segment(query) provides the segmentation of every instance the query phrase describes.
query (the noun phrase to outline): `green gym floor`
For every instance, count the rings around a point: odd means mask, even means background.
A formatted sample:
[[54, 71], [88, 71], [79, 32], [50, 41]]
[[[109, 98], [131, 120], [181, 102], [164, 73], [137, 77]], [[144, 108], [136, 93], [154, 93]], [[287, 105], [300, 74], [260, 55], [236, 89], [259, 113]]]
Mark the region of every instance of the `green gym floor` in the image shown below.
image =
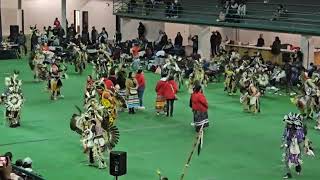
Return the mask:
[[[204, 145], [200, 157], [195, 154], [184, 180], [281, 180], [283, 173], [283, 166], [281, 160], [281, 138], [283, 127], [282, 119], [285, 114], [296, 109], [290, 102], [289, 97], [270, 95], [263, 97], [261, 101], [262, 105], [261, 114], [254, 115], [243, 112], [239, 102], [239, 96], [227, 96], [223, 90], [222, 83], [208, 85], [210, 86], [204, 91], [209, 102], [209, 111], [210, 127], [205, 133]], [[33, 160], [34, 170], [49, 180], [101, 180], [114, 179], [109, 174], [108, 170], [101, 170], [87, 166], [87, 156], [83, 154], [79, 136], [70, 130], [69, 121], [72, 114], [76, 112], [75, 105], [81, 106], [83, 101], [83, 93], [86, 75], [90, 73], [89, 69], [81, 76], [73, 73], [73, 68], [69, 67], [69, 79], [64, 81], [63, 93], [66, 99], [55, 101], [49, 100], [49, 95], [45, 90], [45, 83], [33, 83], [33, 75], [29, 68], [26, 60], [11, 60], [9, 61], [0, 61], [0, 89], [4, 90], [4, 80], [6, 73], [10, 73], [15, 69], [20, 70], [23, 83], [23, 90], [26, 100], [22, 112], [22, 127], [14, 129], [4, 126], [2, 116], [0, 126], [0, 153], [11, 151], [14, 155], [14, 160], [30, 156]], [[118, 178], [125, 180], [158, 180], [156, 170], [160, 169], [163, 175], [168, 176], [170, 180], [178, 180], [191, 150], [195, 135], [194, 129], [190, 125], [192, 118], [192, 113], [189, 107], [189, 93], [185, 90], [179, 93], [179, 99], [175, 104], [174, 118], [169, 118], [155, 115], [154, 108], [155, 95], [154, 90], [155, 84], [159, 77], [150, 73], [146, 73], [147, 85], [145, 96], [145, 102], [146, 110], [137, 112], [134, 116], [127, 113], [120, 113], [117, 123], [120, 130], [120, 142], [115, 150], [128, 151], [128, 175]], [[320, 134], [313, 129], [315, 122], [309, 122], [309, 135], [314, 144], [316, 157], [304, 157], [303, 171], [302, 176], [295, 178], [301, 180], [316, 180], [320, 178], [319, 166], [320, 162], [319, 156]]]

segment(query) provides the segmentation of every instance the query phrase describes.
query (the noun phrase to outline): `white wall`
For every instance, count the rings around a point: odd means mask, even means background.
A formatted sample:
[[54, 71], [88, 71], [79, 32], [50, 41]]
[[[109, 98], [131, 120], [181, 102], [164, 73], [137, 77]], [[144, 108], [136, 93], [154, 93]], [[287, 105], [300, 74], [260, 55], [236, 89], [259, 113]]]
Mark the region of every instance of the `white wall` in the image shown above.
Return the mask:
[[22, 7], [24, 11], [25, 33], [29, 33], [29, 27], [34, 25], [37, 24], [37, 26], [41, 31], [44, 26], [48, 27], [49, 26], [53, 26], [54, 20], [57, 16], [60, 20], [61, 18], [61, 0], [23, 0]]
[[1, 4], [2, 26], [2, 32], [4, 36], [8, 36], [10, 33], [10, 25], [16, 25], [18, 24], [17, 20], [18, 10], [18, 0], [1, 0]]
[[142, 22], [144, 25], [146, 29], [146, 37], [149, 41], [153, 41], [157, 39], [159, 35], [159, 30], [165, 30], [165, 23], [162, 22], [148, 21], [137, 20], [125, 18], [121, 18], [121, 27], [122, 39], [125, 40], [129, 40], [134, 39], [138, 37], [138, 33], [137, 29], [139, 25], [139, 22]]
[[[112, 11], [112, 1], [100, 0], [67, 0], [67, 18], [69, 25], [74, 23], [74, 10], [80, 10], [82, 15], [82, 11], [88, 11], [89, 15], [89, 31], [93, 25], [100, 31], [104, 26], [109, 34], [109, 38], [113, 38], [115, 29], [115, 23], [116, 21]], [[24, 0], [22, 5], [25, 12], [25, 27], [26, 31], [31, 25], [37, 24], [41, 30], [44, 26], [53, 26], [54, 19], [57, 17], [61, 20], [61, 0]], [[80, 19], [81, 24], [83, 19]], [[107, 1], [110, 5], [108, 7]]]
[[174, 42], [174, 40], [177, 34], [177, 32], [180, 32], [183, 38], [183, 45], [185, 46], [189, 44], [188, 40], [189, 34], [190, 36], [189, 25], [183, 24], [169, 23], [165, 23], [165, 31], [169, 39], [172, 39], [173, 44]]

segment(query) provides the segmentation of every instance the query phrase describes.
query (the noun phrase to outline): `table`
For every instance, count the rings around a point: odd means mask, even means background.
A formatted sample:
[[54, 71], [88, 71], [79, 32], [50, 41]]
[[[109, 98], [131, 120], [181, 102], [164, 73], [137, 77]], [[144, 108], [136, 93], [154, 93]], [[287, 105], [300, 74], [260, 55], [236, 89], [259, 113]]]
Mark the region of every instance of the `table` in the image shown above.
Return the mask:
[[237, 49], [241, 56], [243, 56], [247, 51], [249, 56], [254, 56], [256, 52], [260, 52], [262, 56], [265, 61], [271, 61], [272, 63], [279, 64], [283, 64], [283, 60], [286, 59], [290, 59], [291, 54], [295, 53], [294, 51], [285, 49], [281, 49], [281, 53], [278, 58], [274, 58], [274, 56], [271, 52], [271, 48], [269, 47], [258, 47], [251, 45], [242, 45], [226, 44], [225, 46], [227, 51], [231, 50], [232, 49]]
[[16, 49], [0, 49], [0, 60], [16, 59], [18, 59], [19, 58], [18, 53]]

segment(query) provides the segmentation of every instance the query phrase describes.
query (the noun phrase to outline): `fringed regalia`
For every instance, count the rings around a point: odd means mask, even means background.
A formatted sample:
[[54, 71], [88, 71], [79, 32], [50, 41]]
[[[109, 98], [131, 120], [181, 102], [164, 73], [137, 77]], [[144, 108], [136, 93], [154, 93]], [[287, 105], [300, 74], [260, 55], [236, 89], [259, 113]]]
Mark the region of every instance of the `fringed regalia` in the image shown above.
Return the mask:
[[24, 97], [21, 90], [22, 83], [21, 80], [18, 80], [18, 76], [19, 72], [14, 70], [14, 74], [12, 76], [8, 77], [5, 78], [5, 84], [7, 87], [6, 91], [1, 95], [1, 97], [0, 102], [4, 103], [5, 107], [5, 117], [10, 127], [16, 127], [20, 126], [21, 109], [24, 102]]
[[307, 155], [311, 155], [314, 156], [310, 141], [309, 140], [306, 136], [307, 131], [306, 126], [303, 125], [303, 116], [299, 114], [291, 113], [289, 113], [289, 114], [285, 116], [283, 120], [286, 124], [282, 138], [282, 142], [283, 142], [282, 146], [283, 150], [283, 160], [285, 164], [285, 170], [286, 170], [284, 178], [292, 178], [292, 175], [290, 170], [293, 166], [298, 175], [301, 173], [302, 169], [302, 154], [304, 151]]

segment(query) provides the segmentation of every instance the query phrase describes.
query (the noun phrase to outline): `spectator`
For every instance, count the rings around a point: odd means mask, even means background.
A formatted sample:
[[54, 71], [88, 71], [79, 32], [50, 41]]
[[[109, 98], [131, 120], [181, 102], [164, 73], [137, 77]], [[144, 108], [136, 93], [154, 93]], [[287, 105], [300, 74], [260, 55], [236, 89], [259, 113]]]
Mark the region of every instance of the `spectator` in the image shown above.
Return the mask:
[[151, 0], [145, 0], [145, 9], [146, 15], [149, 15], [150, 14], [150, 10], [153, 8], [153, 4]]
[[130, 0], [130, 2], [128, 4], [128, 13], [134, 13], [134, 8], [138, 7], [137, 6], [137, 4], [136, 0]]
[[217, 54], [217, 37], [216, 32], [213, 31], [211, 36], [210, 39], [211, 49], [211, 53], [212, 57], [215, 57]]
[[142, 22], [139, 22], [138, 31], [138, 36], [139, 38], [144, 37], [145, 33], [145, 29], [146, 31], [144, 24], [143, 26]]
[[96, 31], [95, 26], [92, 27], [91, 36], [91, 40], [92, 44], [96, 44], [98, 35], [97, 29]]
[[99, 36], [99, 42], [102, 43], [106, 43], [108, 39], [108, 34], [104, 26], [102, 29], [102, 31]]
[[27, 55], [26, 39], [26, 37], [24, 33], [22, 32], [24, 31], [20, 31], [20, 33], [18, 35], [17, 39], [17, 43], [19, 47], [18, 49], [20, 56], [21, 54], [21, 46], [24, 50], [24, 54]]
[[199, 43], [198, 40], [198, 35], [194, 35], [191, 39], [193, 43], [193, 54], [198, 54], [198, 46], [199, 48], [198, 43]]
[[264, 37], [263, 39], [263, 34], [260, 34], [258, 39], [257, 44], [256, 46], [259, 47], [263, 47], [265, 44]]
[[82, 37], [81, 42], [86, 45], [88, 45], [90, 38], [89, 40], [89, 35], [88, 28], [86, 27], [84, 27], [82, 31], [82, 36], [81, 34]]
[[143, 71], [140, 68], [137, 72], [136, 76], [135, 77], [136, 80], [138, 84], [138, 89], [137, 89], [139, 101], [140, 108], [144, 109], [145, 108], [143, 104], [143, 97], [145, 89], [145, 79]]
[[246, 14], [246, 5], [245, 0], [240, 0], [239, 7], [238, 5], [238, 10], [237, 14], [241, 17], [245, 16]]
[[132, 57], [135, 58], [139, 58], [140, 47], [139, 47], [138, 43], [134, 43], [130, 51], [131, 51]]
[[165, 53], [167, 53], [171, 54], [173, 49], [174, 49], [174, 47], [172, 43], [172, 41], [173, 40], [169, 39], [166, 45], [163, 46], [163, 51], [164, 49]]
[[125, 84], [126, 84], [126, 88], [127, 104], [129, 110], [129, 114], [135, 114], [135, 108], [139, 107], [139, 99], [137, 90], [138, 86], [138, 83], [134, 77], [133, 79], [133, 73], [131, 72], [129, 72], [128, 77]]
[[176, 48], [181, 48], [183, 44], [183, 37], [182, 37], [180, 32], [178, 32], [175, 38], [175, 40], [174, 44]]
[[37, 31], [38, 30], [34, 30], [32, 33], [31, 38], [31, 51], [35, 50], [36, 45], [37, 47], [39, 36], [38, 38]]
[[169, 76], [168, 80], [165, 85], [164, 88], [164, 97], [166, 98], [167, 104], [167, 117], [171, 117], [173, 116], [174, 106], [174, 102], [176, 99], [176, 94], [178, 90], [178, 87], [175, 81], [173, 76]]
[[121, 32], [117, 30], [115, 36], [115, 40], [117, 44], [120, 44], [122, 40], [122, 36]]
[[219, 53], [222, 41], [222, 36], [219, 31], [216, 31], [216, 35], [217, 49], [217, 53]]
[[176, 18], [180, 17], [180, 16], [182, 12], [182, 7], [181, 3], [177, 0], [175, 0], [174, 3], [174, 17]]
[[273, 43], [271, 47], [271, 52], [273, 55], [273, 63], [279, 63], [279, 60], [281, 52], [281, 42], [279, 38], [280, 37], [276, 37], [274, 42]]
[[55, 28], [56, 29], [60, 29], [61, 28], [61, 24], [59, 20], [57, 19], [59, 18], [55, 18], [54, 24]]
[[71, 41], [75, 38], [76, 34], [76, 29], [74, 25], [75, 24], [70, 24], [72, 25], [68, 28], [67, 33], [67, 39], [69, 39]]
[[23, 161], [23, 166], [22, 166], [25, 170], [29, 172], [33, 172], [32, 165], [32, 159], [30, 157], [26, 157]]

